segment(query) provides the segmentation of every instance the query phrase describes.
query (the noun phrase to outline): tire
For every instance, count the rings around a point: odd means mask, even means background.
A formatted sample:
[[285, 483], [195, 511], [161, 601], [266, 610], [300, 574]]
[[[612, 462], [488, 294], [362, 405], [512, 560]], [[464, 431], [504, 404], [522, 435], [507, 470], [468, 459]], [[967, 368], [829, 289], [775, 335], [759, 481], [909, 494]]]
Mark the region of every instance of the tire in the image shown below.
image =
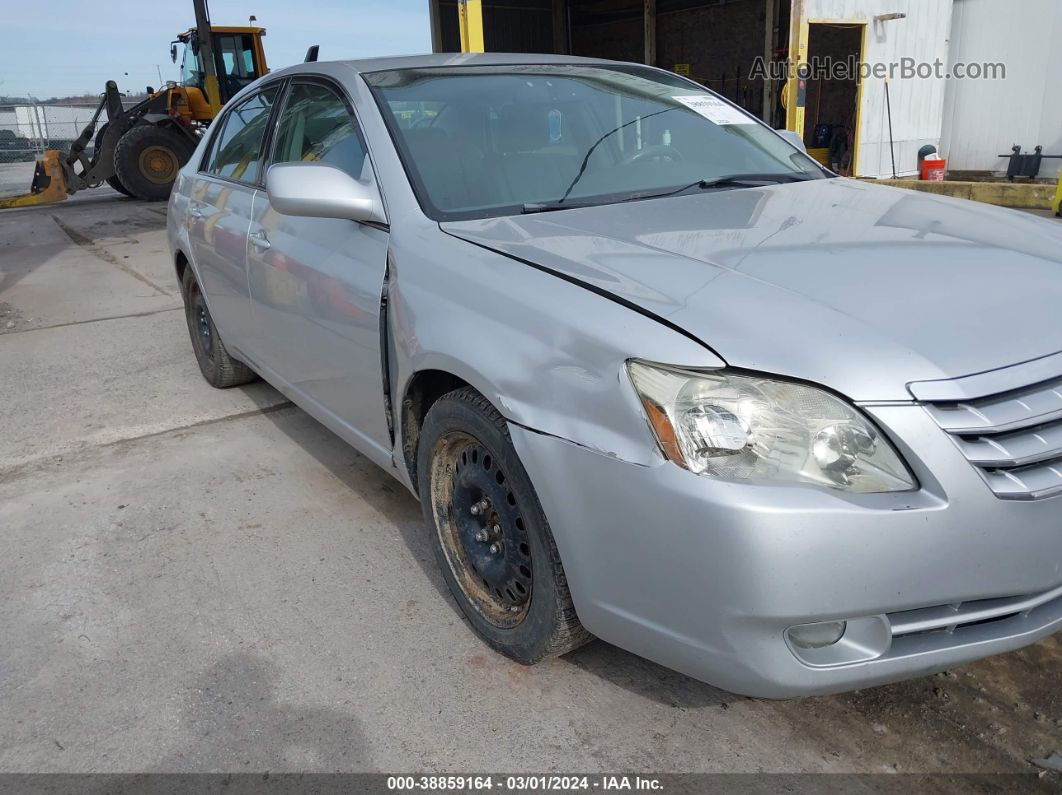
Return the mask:
[[186, 266], [182, 279], [182, 294], [184, 301], [186, 319], [194, 353], [204, 379], [215, 388], [227, 388], [247, 383], [256, 379], [257, 375], [247, 366], [231, 357], [224, 345], [211, 318], [203, 296], [191, 268]]
[[425, 522], [433, 532], [435, 556], [449, 589], [473, 628], [492, 648], [521, 663], [530, 664], [571, 651], [592, 639], [577, 617], [557, 547], [532, 484], [513, 447], [505, 420], [483, 396], [467, 386], [444, 395], [429, 410], [418, 440], [417, 476]]
[[135, 126], [119, 139], [115, 153], [115, 168], [117, 179], [134, 197], [149, 201], [167, 200], [180, 168], [187, 162], [194, 150], [194, 143], [176, 130], [147, 123], [142, 123]]
[[[106, 177], [105, 182], [111, 187], [127, 196], [132, 196], [130, 189], [122, 185], [122, 181], [116, 174], [111, 176]], [[103, 135], [107, 130], [107, 125], [105, 122], [99, 129], [96, 134], [96, 148], [99, 149], [100, 143], [103, 139]], [[97, 153], [93, 152], [91, 156], [95, 157]]]
[[[112, 188], [126, 196], [132, 197], [132, 193], [123, 185], [116, 174], [104, 179]], [[104, 123], [97, 132], [95, 140], [95, 146], [97, 150], [101, 143], [106, 130], [108, 127], [108, 123]]]
[[105, 180], [112, 188], [128, 197], [133, 197], [133, 194], [124, 186], [116, 175], [107, 178]]

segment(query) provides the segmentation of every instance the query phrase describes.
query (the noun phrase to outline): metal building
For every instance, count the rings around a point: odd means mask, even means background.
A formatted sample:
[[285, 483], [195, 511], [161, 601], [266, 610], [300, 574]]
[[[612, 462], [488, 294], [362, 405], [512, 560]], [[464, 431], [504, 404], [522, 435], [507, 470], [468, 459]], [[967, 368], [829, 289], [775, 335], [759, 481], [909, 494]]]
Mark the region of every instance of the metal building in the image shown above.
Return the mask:
[[[955, 0], [952, 13], [950, 63], [1002, 62], [1007, 68], [1006, 79], [950, 81], [945, 97], [941, 149], [947, 154], [952, 171], [1005, 170], [1006, 161], [998, 158], [1017, 144], [1030, 151], [1041, 144], [1046, 154], [1062, 155], [1062, 4], [1057, 0], [1023, 0], [1019, 5], [1011, 0]], [[1062, 160], [1045, 160], [1040, 176], [1057, 176], [1062, 166]]]
[[[1018, 19], [1012, 0], [429, 0], [434, 51], [551, 52], [643, 62], [685, 74], [737, 103], [774, 126], [800, 132], [814, 155], [843, 173], [865, 177], [892, 176], [894, 166], [900, 176], [917, 174], [919, 149], [930, 143], [951, 159], [951, 170], [1005, 172], [1006, 161], [997, 157], [1016, 143], [1050, 149], [1062, 134], [1062, 107], [1044, 98], [1062, 86], [1062, 50], [1048, 46], [1062, 34], [1062, 4], [1057, 0], [1027, 0]], [[1012, 58], [1025, 78], [1001, 80], [947, 80], [948, 70], [958, 61], [1008, 61]], [[790, 54], [792, 64], [863, 63], [842, 79], [825, 79], [813, 71], [807, 80], [783, 79]], [[1046, 21], [1032, 44], [1028, 37], [1030, 9]], [[904, 76], [904, 63], [922, 73]], [[875, 64], [887, 74], [867, 73]], [[999, 19], [1012, 19], [1002, 32]]]

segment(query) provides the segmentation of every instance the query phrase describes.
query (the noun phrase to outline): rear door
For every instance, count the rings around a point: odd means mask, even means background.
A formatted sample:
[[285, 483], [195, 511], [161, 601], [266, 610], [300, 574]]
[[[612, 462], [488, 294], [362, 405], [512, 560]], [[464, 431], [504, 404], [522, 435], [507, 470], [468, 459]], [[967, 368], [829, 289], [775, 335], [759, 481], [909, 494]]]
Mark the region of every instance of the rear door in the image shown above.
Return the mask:
[[[346, 220], [284, 216], [272, 209], [265, 190], [255, 196], [249, 236], [248, 270], [261, 363], [358, 439], [381, 450], [390, 450], [390, 435], [386, 419], [380, 341], [381, 300], [387, 261], [388, 232], [385, 227]], [[277, 127], [271, 163], [319, 162], [337, 166], [359, 181], [375, 182], [375, 176], [353, 109], [339, 88], [326, 81], [302, 78], [291, 81]]]
[[213, 319], [225, 341], [234, 349], [250, 352], [251, 318], [246, 272], [247, 240], [254, 194], [262, 175], [268, 124], [279, 89], [279, 85], [273, 85], [251, 96], [226, 112], [191, 187], [188, 214], [191, 254]]

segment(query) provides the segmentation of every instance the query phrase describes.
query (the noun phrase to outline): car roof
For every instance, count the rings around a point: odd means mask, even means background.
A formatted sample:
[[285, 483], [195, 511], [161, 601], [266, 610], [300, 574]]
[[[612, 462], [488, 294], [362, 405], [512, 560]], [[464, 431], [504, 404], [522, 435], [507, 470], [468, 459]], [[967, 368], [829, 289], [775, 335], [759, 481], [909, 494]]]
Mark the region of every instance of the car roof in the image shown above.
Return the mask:
[[551, 54], [521, 53], [438, 53], [421, 55], [390, 56], [351, 60], [322, 61], [291, 66], [273, 73], [274, 75], [291, 71], [302, 71], [299, 67], [311, 68], [327, 64], [346, 66], [356, 72], [363, 73], [401, 69], [455, 66], [498, 66], [522, 64], [586, 64], [619, 63], [605, 59]]

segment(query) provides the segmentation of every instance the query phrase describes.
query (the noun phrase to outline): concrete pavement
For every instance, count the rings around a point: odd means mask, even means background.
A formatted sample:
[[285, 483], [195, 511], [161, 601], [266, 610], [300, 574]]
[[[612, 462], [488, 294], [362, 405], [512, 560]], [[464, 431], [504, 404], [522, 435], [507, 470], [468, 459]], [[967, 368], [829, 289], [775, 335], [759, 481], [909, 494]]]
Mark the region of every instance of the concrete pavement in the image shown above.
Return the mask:
[[0, 771], [529, 771], [1029, 772], [1029, 786], [1051, 786], [1025, 760], [1062, 749], [1062, 642], [1057, 636], [1023, 651], [930, 678], [843, 696], [779, 703], [736, 697], [600, 643], [529, 669], [494, 654], [473, 635], [444, 589], [414, 499], [387, 476], [263, 383], [221, 392], [204, 384], [193, 361], [164, 241], [164, 206], [134, 202], [105, 191], [59, 205], [0, 213], [0, 699]]

